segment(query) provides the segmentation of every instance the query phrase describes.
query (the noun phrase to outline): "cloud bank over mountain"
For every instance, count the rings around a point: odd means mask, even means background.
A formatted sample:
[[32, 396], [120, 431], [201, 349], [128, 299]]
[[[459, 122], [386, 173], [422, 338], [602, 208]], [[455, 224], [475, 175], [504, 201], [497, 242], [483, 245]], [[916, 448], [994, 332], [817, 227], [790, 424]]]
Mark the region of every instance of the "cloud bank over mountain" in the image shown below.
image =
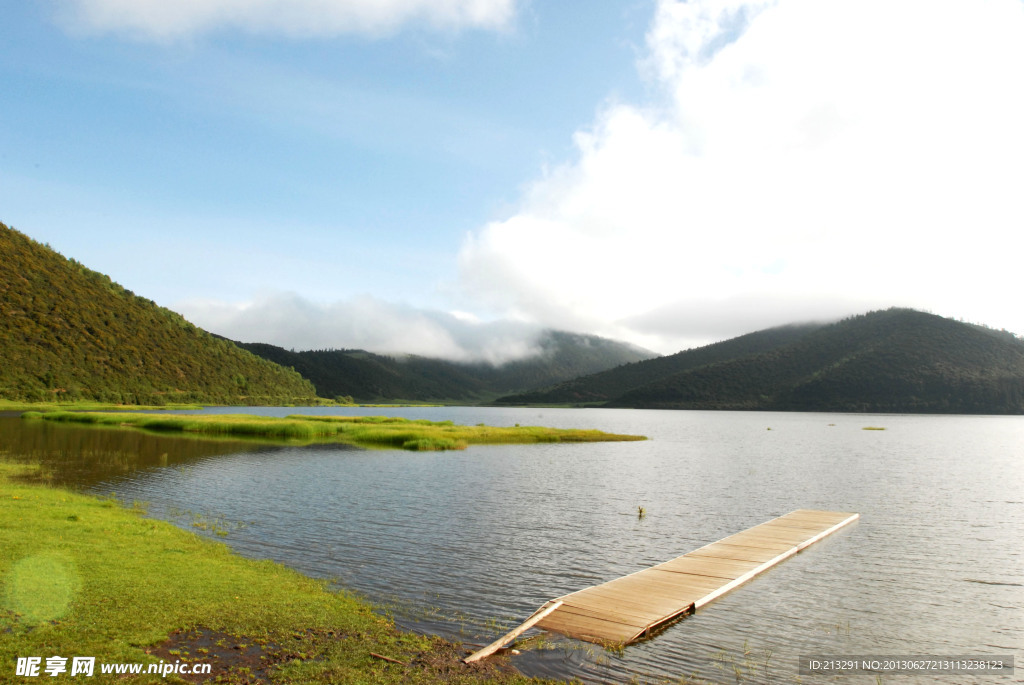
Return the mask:
[[948, 316], [980, 316], [990, 325], [1014, 327], [1004, 304], [979, 305], [977, 293], [1014, 291], [1017, 256], [1006, 242], [1024, 223], [1018, 189], [1024, 186], [1024, 96], [1024, 4], [1016, 0], [881, 0], [677, 1], [659, 1], [642, 65], [657, 96], [645, 103], [611, 102], [602, 108], [591, 126], [575, 134], [576, 159], [547, 170], [530, 188], [516, 211], [469, 234], [460, 252], [461, 284], [495, 313], [627, 339], [663, 352], [799, 319], [836, 317], [881, 306], [912, 306]]
[[318, 304], [293, 292], [268, 295], [247, 303], [231, 304], [214, 301], [195, 301], [179, 303], [177, 307], [191, 322], [218, 334], [242, 342], [264, 342], [290, 349], [363, 349], [384, 354], [411, 354], [460, 361], [483, 361], [497, 364], [534, 355], [541, 351], [537, 343], [542, 331], [537, 325], [507, 321], [481, 322], [470, 317], [420, 309], [388, 302], [370, 296]]

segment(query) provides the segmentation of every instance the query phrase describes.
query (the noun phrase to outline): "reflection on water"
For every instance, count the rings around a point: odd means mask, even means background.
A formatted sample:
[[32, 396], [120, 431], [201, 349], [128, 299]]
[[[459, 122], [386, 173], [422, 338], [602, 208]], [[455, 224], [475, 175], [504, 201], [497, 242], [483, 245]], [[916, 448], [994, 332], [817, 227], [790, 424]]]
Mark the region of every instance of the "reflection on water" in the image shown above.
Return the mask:
[[[269, 448], [184, 441], [179, 456], [176, 439], [120, 431], [61, 447], [81, 475], [92, 460], [107, 464], [80, 482], [92, 490], [150, 502], [150, 513], [189, 525], [182, 512], [197, 512], [211, 520], [239, 523], [224, 539], [242, 554], [281, 561], [311, 575], [332, 579], [381, 603], [398, 602], [411, 610], [397, 617], [404, 625], [482, 644], [527, 616], [547, 599], [644, 568], [800, 507], [860, 512], [862, 519], [654, 637], [617, 653], [557, 638], [550, 649], [522, 654], [516, 665], [530, 674], [580, 678], [587, 682], [675, 679], [693, 674], [717, 682], [797, 682], [797, 657], [802, 654], [869, 655], [927, 654], [952, 655], [1020, 653], [1024, 643], [1024, 419], [1017, 417], [960, 417], [597, 410], [434, 408], [371, 410], [356, 408], [344, 413], [385, 413], [474, 424], [590, 427], [649, 435], [649, 442], [475, 447], [456, 453], [381, 452], [336, 445]], [[956, 682], [1006, 682], [1007, 678], [954, 676]], [[117, 454], [147, 453], [137, 467]], [[45, 440], [40, 436], [22, 435], [21, 445]], [[901, 676], [899, 682], [930, 682], [930, 678]], [[12, 451], [5, 423], [1, 449]], [[823, 677], [803, 676], [802, 683], [831, 682]]]
[[209, 457], [253, 450], [253, 443], [236, 440], [214, 440], [164, 435], [136, 430], [124, 430], [42, 421], [25, 421], [16, 416], [0, 416], [0, 455], [9, 460], [26, 463], [39, 463], [42, 467], [40, 476], [52, 484], [83, 488], [141, 470], [190, 463]]

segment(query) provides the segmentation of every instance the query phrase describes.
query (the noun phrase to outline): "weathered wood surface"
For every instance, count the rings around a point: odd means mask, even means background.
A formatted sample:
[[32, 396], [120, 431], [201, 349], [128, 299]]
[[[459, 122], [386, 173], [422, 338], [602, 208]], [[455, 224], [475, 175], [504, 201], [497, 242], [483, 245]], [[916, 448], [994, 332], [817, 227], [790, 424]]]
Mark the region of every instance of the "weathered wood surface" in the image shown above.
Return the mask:
[[556, 609], [546, 604], [548, 611], [541, 618], [537, 612], [531, 619], [531, 625], [591, 642], [627, 644], [643, 637], [655, 628], [704, 605], [858, 518], [856, 513], [797, 510], [650, 568], [557, 598], [551, 602], [562, 602]]

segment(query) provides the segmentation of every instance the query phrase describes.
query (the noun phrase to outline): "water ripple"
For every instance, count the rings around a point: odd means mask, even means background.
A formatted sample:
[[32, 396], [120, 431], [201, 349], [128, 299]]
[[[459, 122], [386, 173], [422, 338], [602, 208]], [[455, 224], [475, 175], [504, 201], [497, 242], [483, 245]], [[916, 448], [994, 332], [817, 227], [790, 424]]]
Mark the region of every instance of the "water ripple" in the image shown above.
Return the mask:
[[524, 618], [547, 599], [661, 562], [799, 507], [861, 512], [860, 521], [646, 641], [616, 653], [559, 637], [516, 661], [526, 673], [595, 682], [674, 679], [695, 674], [712, 681], [794, 682], [800, 654], [969, 654], [991, 650], [1020, 651], [1024, 632], [1024, 564], [1019, 549], [1024, 517], [1018, 493], [1024, 492], [1024, 419], [1017, 417], [884, 416], [887, 432], [868, 435], [860, 429], [873, 418], [855, 415], [454, 408], [382, 410], [415, 418], [450, 418], [460, 423], [539, 424], [644, 433], [653, 439], [640, 443], [479, 447], [445, 455], [367, 451], [327, 446], [250, 451], [197, 460], [182, 468], [148, 470], [101, 484], [97, 489], [151, 502], [151, 513], [170, 517], [171, 507], [248, 523], [228, 534], [227, 542], [246, 555], [275, 559], [314, 576], [332, 578], [380, 603], [402, 602], [408, 610], [402, 624], [481, 644], [495, 637], [494, 622]]

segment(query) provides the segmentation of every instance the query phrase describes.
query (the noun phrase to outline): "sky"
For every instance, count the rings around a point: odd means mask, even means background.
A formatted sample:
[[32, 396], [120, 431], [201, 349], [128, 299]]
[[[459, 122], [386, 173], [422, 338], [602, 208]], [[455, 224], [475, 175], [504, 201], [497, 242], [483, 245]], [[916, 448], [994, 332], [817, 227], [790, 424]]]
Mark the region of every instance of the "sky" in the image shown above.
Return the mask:
[[1024, 177], [1024, 0], [569, 0], [47, 0], [0, 4], [0, 220], [217, 334], [298, 349], [353, 348], [499, 362], [531, 354], [544, 327], [605, 336], [667, 354], [780, 324], [829, 320], [891, 306], [909, 307], [1024, 334], [1024, 307], [1020, 307]]

